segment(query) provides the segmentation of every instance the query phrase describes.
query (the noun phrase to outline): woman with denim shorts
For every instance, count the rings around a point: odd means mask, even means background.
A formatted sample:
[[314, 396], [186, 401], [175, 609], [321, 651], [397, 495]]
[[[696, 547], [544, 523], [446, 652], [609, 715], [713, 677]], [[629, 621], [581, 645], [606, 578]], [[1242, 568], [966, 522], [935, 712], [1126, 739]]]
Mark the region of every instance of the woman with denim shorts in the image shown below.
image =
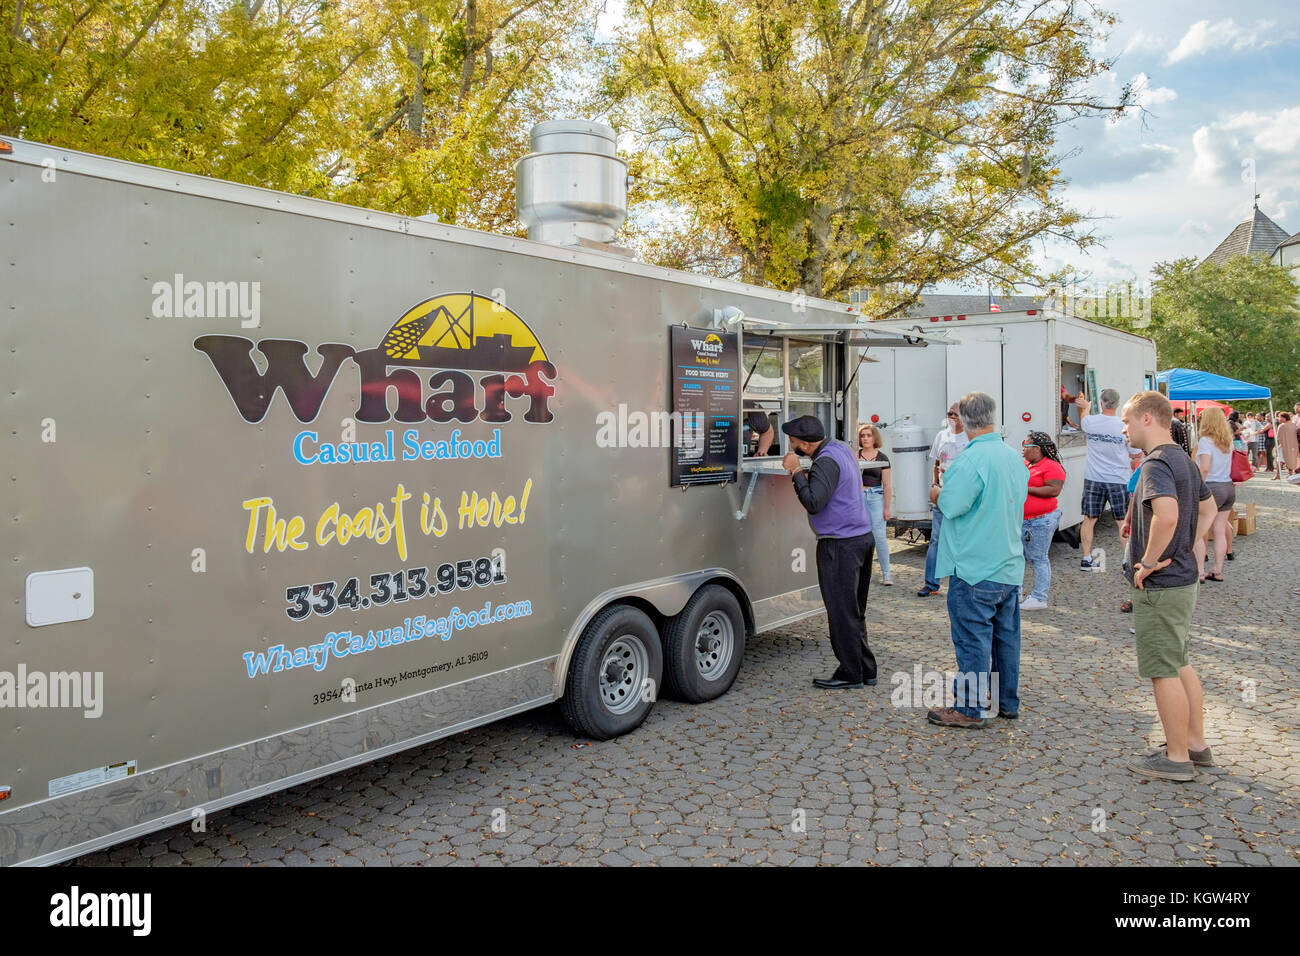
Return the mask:
[[889, 460], [882, 450], [882, 436], [879, 428], [871, 424], [863, 424], [859, 430], [858, 459], [874, 464], [862, 472], [864, 502], [869, 515], [884, 583], [887, 587], [893, 584], [890, 572], [890, 557], [887, 538], [887, 523], [890, 517], [890, 507], [892, 491], [891, 468]]
[[1063, 487], [1066, 475], [1051, 437], [1043, 432], [1033, 430], [1022, 444], [1022, 450], [1028, 469], [1028, 495], [1025, 502], [1022, 532], [1026, 565], [1034, 570], [1034, 588], [1028, 595], [1022, 594], [1020, 609], [1026, 611], [1046, 608], [1051, 579], [1049, 548], [1061, 515], [1057, 500]]

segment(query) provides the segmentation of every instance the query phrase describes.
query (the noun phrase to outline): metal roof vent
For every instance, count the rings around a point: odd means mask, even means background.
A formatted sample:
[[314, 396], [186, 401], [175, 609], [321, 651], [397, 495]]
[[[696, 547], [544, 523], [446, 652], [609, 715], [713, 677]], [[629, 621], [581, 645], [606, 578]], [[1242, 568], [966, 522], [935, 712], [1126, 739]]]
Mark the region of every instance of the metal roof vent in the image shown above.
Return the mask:
[[616, 155], [615, 130], [603, 124], [584, 121], [550, 121], [534, 125], [530, 135], [531, 152], [518, 161], [516, 203], [518, 218], [527, 227], [529, 239], [562, 245], [609, 245], [626, 216], [627, 186], [627, 163]]

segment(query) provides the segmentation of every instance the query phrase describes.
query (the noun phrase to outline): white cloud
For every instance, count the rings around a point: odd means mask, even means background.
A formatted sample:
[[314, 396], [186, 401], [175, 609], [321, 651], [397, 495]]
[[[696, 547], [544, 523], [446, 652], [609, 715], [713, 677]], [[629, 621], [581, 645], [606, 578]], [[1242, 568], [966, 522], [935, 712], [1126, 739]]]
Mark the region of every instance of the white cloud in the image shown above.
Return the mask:
[[1200, 20], [1191, 25], [1175, 47], [1166, 55], [1165, 64], [1173, 64], [1221, 48], [1230, 48], [1235, 52], [1274, 45], [1287, 38], [1288, 34], [1276, 31], [1276, 20], [1257, 20], [1253, 26], [1238, 26], [1233, 18], [1218, 21]]
[[1300, 107], [1281, 109], [1273, 113], [1243, 112], [1198, 128], [1192, 138], [1194, 157], [1188, 180], [1201, 185], [1256, 182], [1300, 181]]
[[1151, 87], [1150, 79], [1146, 73], [1142, 72], [1135, 75], [1130, 82], [1135, 104], [1140, 107], [1146, 107], [1171, 102], [1178, 98], [1176, 91], [1168, 87]]
[[1154, 36], [1139, 28], [1128, 41], [1125, 45], [1122, 52], [1126, 54], [1138, 51], [1163, 49], [1165, 45], [1164, 37]]

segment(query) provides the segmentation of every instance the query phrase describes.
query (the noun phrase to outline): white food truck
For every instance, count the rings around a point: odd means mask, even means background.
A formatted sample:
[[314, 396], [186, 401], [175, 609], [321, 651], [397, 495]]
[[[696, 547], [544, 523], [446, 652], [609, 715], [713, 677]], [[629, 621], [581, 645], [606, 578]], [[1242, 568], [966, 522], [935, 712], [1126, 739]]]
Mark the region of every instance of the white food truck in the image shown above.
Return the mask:
[[1059, 527], [1067, 530], [1080, 522], [1085, 440], [1079, 429], [1079, 408], [1067, 399], [1084, 392], [1097, 412], [1100, 390], [1113, 387], [1126, 399], [1135, 392], [1155, 388], [1156, 358], [1154, 343], [1149, 339], [1049, 308], [987, 313], [934, 315], [872, 323], [873, 328], [947, 335], [952, 343], [949, 348], [873, 353], [857, 374], [859, 416], [863, 422], [876, 422], [882, 429], [893, 469], [893, 514], [897, 532], [918, 528], [928, 535], [930, 471], [928, 452], [934, 438], [944, 426], [946, 409], [968, 391], [984, 391], [997, 401], [999, 431], [1007, 443], [1017, 449], [1031, 430], [1047, 432], [1055, 441], [1068, 476], [1059, 501], [1062, 515]]

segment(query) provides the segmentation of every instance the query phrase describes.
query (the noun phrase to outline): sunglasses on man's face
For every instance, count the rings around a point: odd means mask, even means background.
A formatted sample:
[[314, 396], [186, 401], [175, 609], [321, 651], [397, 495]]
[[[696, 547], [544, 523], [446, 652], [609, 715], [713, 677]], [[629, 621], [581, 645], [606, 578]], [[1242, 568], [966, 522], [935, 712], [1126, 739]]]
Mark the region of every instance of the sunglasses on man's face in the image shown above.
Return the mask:
[[948, 412], [946, 417], [953, 418], [959, 418], [958, 413], [954, 412]]

